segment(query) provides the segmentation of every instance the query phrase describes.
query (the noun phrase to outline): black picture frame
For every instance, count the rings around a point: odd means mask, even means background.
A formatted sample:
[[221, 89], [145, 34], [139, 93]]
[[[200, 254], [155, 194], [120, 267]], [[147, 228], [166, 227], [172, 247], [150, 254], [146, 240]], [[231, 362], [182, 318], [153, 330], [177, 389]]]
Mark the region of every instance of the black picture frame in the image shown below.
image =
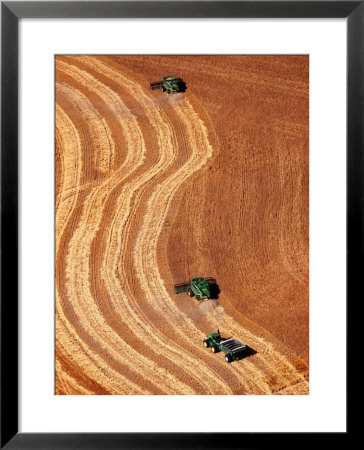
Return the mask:
[[[299, 443], [304, 445], [314, 436], [316, 444], [327, 443], [327, 435], [323, 433], [302, 433], [299, 437], [294, 433], [18, 433], [18, 426], [18, 272], [18, 91], [18, 23], [20, 18], [347, 18], [347, 295], [346, 302], [363, 299], [363, 289], [360, 282], [364, 267], [363, 260], [363, 232], [364, 204], [363, 165], [364, 135], [364, 1], [184, 1], [169, 2], [167, 9], [162, 1], [135, 1], [49, 2], [45, 1], [31, 2], [3, 1], [1, 7], [1, 263], [1, 448], [14, 449], [160, 449], [168, 448], [183, 449], [271, 448], [273, 441], [279, 440], [279, 447], [293, 447]], [[348, 438], [349, 427], [346, 433], [334, 433], [336, 443]]]

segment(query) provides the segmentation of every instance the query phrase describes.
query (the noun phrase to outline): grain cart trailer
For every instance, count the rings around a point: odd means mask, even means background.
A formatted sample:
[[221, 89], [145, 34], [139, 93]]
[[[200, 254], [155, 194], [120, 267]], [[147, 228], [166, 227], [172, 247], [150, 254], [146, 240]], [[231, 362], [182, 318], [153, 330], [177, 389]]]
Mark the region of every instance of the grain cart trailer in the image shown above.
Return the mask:
[[225, 360], [229, 363], [235, 360], [246, 356], [248, 350], [247, 346], [231, 338], [227, 339], [223, 339], [220, 334], [219, 330], [215, 333], [209, 333], [206, 340], [202, 341], [205, 348], [211, 348], [212, 353], [216, 353], [222, 350], [225, 354]]
[[211, 287], [216, 284], [215, 280], [211, 277], [207, 278], [201, 277], [192, 277], [191, 281], [178, 284], [174, 285], [174, 291], [177, 295], [182, 292], [186, 292], [190, 296], [196, 296], [196, 300], [204, 300], [211, 297]]

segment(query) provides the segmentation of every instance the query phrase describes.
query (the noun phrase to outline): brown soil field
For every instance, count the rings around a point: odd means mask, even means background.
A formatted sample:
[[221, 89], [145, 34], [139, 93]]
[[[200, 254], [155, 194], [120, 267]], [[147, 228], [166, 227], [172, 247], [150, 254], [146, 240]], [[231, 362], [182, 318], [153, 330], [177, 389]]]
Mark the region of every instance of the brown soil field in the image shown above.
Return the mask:
[[[55, 123], [56, 223], [56, 346], [55, 389], [57, 395], [118, 394], [168, 395], [177, 394], [211, 395], [264, 394], [305, 395], [309, 394], [309, 314], [308, 293], [309, 205], [308, 201], [309, 91], [309, 56], [64, 56], [56, 56], [56, 119]], [[201, 345], [207, 334], [218, 330], [226, 337], [233, 337], [251, 347], [256, 353], [227, 365], [223, 353], [214, 354]], [[175, 295], [172, 285], [189, 280], [193, 276], [214, 277], [220, 290], [217, 300], [198, 301], [183, 294]], [[172, 73], [186, 81], [187, 92], [169, 95], [159, 90], [151, 91], [148, 84]]]

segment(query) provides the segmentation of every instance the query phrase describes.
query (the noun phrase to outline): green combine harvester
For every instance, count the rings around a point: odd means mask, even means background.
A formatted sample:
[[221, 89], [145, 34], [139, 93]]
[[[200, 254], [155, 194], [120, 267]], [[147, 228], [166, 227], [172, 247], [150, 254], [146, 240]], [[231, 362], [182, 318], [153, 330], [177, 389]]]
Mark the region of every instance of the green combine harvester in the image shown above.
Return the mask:
[[196, 300], [204, 300], [211, 297], [211, 289], [216, 283], [214, 279], [212, 278], [197, 277], [193, 277], [190, 282], [187, 282], [174, 285], [174, 291], [177, 295], [182, 292], [186, 292], [190, 297], [196, 296]]
[[248, 354], [249, 347], [231, 338], [227, 339], [222, 338], [218, 329], [217, 333], [209, 333], [207, 339], [203, 341], [203, 345], [207, 348], [211, 348], [212, 353], [216, 353], [222, 351], [225, 353], [225, 360], [229, 363], [237, 359], [241, 359]]
[[163, 80], [158, 82], [152, 83], [150, 83], [150, 88], [151, 90], [160, 89], [168, 94], [182, 92], [184, 89], [184, 85], [183, 80], [174, 75], [168, 75], [164, 77], [163, 76]]

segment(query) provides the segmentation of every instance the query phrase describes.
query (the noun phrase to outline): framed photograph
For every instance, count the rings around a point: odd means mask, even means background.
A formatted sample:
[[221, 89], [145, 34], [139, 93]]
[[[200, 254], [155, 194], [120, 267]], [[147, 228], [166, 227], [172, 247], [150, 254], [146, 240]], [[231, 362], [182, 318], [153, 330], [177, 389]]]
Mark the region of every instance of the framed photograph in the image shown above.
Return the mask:
[[303, 441], [321, 433], [347, 439], [347, 301], [360, 292], [359, 279], [363, 269], [363, 156], [363, 5], [361, 1], [217, 2], [213, 1], [15, 2], [1, 3], [1, 448], [245, 448], [267, 446], [274, 438], [291, 447], [299, 432]]

